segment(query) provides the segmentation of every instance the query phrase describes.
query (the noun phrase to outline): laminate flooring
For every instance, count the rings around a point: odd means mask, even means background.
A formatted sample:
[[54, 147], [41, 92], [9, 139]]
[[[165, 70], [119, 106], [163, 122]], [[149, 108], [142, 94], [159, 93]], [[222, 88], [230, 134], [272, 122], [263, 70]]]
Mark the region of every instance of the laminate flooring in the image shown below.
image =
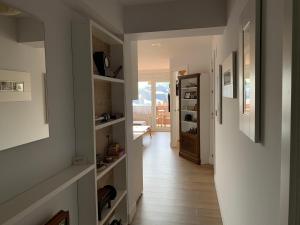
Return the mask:
[[178, 149], [174, 149], [170, 148], [170, 134], [167, 132], [155, 132], [151, 140], [149, 136], [144, 138], [144, 189], [143, 194], [138, 203], [137, 208], [137, 212], [133, 220], [132, 225], [222, 225], [218, 202], [214, 184], [213, 174], [214, 174], [212, 166], [199, 166], [178, 156]]

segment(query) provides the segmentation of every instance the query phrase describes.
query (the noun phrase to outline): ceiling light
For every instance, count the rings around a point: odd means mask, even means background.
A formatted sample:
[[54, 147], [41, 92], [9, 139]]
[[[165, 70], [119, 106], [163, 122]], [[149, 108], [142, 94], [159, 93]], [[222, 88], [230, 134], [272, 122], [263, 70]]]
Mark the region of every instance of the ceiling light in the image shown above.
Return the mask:
[[161, 43], [152, 43], [151, 46], [154, 47], [161, 47]]

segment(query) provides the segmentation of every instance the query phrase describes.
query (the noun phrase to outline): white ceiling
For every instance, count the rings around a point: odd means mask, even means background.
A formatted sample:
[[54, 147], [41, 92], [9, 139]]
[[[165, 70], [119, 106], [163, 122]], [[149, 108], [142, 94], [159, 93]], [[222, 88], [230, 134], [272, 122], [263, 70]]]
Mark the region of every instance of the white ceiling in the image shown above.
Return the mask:
[[195, 37], [186, 37], [174, 38], [162, 39], [148, 40], [138, 41], [138, 64], [139, 70], [164, 70], [170, 68], [170, 59], [187, 55], [194, 55], [200, 60], [206, 57], [209, 59], [210, 55], [209, 56], [212, 43], [212, 36], [199, 36]]
[[[136, 5], [141, 4], [156, 3], [161, 3], [166, 2], [177, 1], [179, 0], [119, 0], [122, 4], [127, 5]], [[180, 1], [185, 1], [183, 0], [182, 0]]]

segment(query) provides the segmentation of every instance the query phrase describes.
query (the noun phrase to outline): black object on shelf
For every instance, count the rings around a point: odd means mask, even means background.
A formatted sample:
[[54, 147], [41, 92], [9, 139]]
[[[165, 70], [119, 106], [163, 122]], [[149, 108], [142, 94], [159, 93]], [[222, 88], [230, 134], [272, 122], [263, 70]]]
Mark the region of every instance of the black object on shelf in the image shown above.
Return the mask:
[[185, 121], [192, 121], [193, 117], [191, 114], [186, 114], [185, 117]]
[[103, 209], [107, 206], [107, 208], [111, 208], [111, 201], [115, 199], [117, 195], [117, 191], [116, 190], [113, 186], [109, 185], [107, 185], [97, 191], [98, 205], [98, 217], [100, 221], [102, 218], [102, 213]]
[[113, 220], [110, 224], [111, 225], [122, 225], [121, 220], [115, 220], [117, 219]]
[[99, 73], [99, 75], [108, 76], [110, 75], [110, 61], [108, 56], [103, 52], [94, 52], [93, 57], [94, 62]]

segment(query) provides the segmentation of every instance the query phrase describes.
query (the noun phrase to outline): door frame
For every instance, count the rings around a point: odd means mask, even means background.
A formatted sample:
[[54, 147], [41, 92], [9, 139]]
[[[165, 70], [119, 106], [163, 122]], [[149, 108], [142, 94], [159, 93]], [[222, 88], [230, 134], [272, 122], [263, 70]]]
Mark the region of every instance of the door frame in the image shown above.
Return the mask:
[[281, 161], [280, 213], [280, 225], [298, 225], [300, 222], [300, 215], [298, 211], [300, 204], [300, 183], [299, 179], [300, 173], [300, 154], [299, 150], [300, 146], [300, 94], [300, 68], [299, 64], [300, 58], [300, 18], [298, 13], [300, 10], [300, 2], [297, 0], [285, 0], [284, 26], [283, 37], [283, 68], [282, 91], [282, 138]]
[[[170, 128], [157, 128], [156, 125], [156, 112], [155, 107], [156, 101], [155, 103], [156, 97], [156, 82], [167, 82], [171, 83], [170, 80], [170, 70], [166, 69], [167, 70], [149, 70], [145, 71], [141, 70], [138, 71], [138, 82], [143, 82], [143, 81], [152, 83], [151, 84], [151, 106], [152, 116], [153, 114], [151, 121], [151, 130], [155, 132], [170, 132]], [[154, 76], [153, 74], [158, 74]]]
[[176, 81], [178, 80], [179, 72], [180, 71], [185, 70], [188, 75], [188, 65], [185, 65], [175, 66], [171, 64], [170, 79], [170, 110], [171, 122], [170, 143], [171, 141], [170, 146], [173, 148], [179, 148], [179, 100], [177, 95], [176, 97]]

